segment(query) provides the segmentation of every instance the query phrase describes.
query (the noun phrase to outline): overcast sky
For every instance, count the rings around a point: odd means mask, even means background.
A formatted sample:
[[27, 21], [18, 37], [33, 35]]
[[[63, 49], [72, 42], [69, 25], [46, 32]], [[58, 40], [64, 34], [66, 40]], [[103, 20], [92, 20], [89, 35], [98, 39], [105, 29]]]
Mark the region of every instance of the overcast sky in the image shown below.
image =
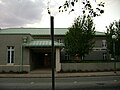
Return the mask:
[[[58, 11], [58, 7], [63, 4], [65, 0], [0, 0], [0, 28], [4, 28], [25, 27], [30, 27], [45, 28], [49, 28], [50, 26], [50, 17], [47, 12], [47, 10], [48, 4], [50, 7], [51, 11], [53, 14], [55, 18], [55, 28], [68, 28], [72, 24], [74, 19], [79, 15], [79, 9], [76, 9], [76, 11], [72, 13], [69, 14], [68, 12], [60, 13]], [[104, 7], [105, 12], [102, 16], [95, 18], [94, 21], [96, 26], [96, 30], [99, 31], [104, 31], [106, 30], [105, 26], [107, 26], [112, 22], [115, 20], [117, 20], [117, 22], [120, 18], [120, 0], [96, 0], [97, 2], [101, 1], [105, 2], [105, 9]], [[49, 4], [48, 3], [49, 1]]]

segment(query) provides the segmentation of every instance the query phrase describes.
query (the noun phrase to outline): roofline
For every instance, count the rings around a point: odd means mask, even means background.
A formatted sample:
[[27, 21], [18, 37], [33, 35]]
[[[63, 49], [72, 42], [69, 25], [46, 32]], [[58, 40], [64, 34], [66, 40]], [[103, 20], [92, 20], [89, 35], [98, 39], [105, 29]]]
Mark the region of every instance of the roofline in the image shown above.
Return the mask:
[[94, 35], [97, 37], [105, 37], [107, 35]]
[[32, 35], [29, 33], [10, 33], [12, 34], [8, 33], [0, 33], [0, 35]]
[[[50, 36], [50, 34], [42, 34], [44, 35], [40, 34], [36, 34], [24, 33], [25, 32], [21, 33], [6, 33], [2, 32], [4, 33], [0, 33], [0, 35], [25, 35], [38, 36]], [[0, 31], [3, 30], [7, 30], [20, 29], [51, 29], [49, 28], [26, 28], [23, 27], [19, 28], [5, 28], [0, 30]], [[95, 31], [95, 36], [99, 36], [105, 36], [105, 33], [104, 35], [100, 34], [100, 35], [99, 34], [97, 35], [96, 32], [100, 33], [104, 33], [105, 32]], [[63, 36], [67, 33], [62, 34], [64, 33], [60, 34], [53, 34], [56, 36]], [[56, 29], [69, 29], [67, 28], [53, 28]]]
[[[51, 29], [49, 28], [27, 28], [21, 27], [19, 28], [6, 28], [0, 29], [0, 30], [4, 30], [13, 29]], [[67, 28], [53, 28], [56, 29], [69, 29]]]
[[[51, 48], [52, 46], [28, 46], [22, 45], [23, 47], [28, 48]], [[56, 48], [61, 48], [65, 46], [63, 46], [54, 46]]]

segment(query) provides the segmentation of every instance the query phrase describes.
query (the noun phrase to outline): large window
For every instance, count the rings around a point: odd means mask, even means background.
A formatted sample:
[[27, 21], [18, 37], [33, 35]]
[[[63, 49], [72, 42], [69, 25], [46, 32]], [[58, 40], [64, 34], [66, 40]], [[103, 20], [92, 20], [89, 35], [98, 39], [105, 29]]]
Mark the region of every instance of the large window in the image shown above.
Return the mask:
[[61, 43], [63, 42], [62, 39], [58, 39], [58, 42]]
[[107, 60], [107, 53], [103, 53], [103, 60]]
[[9, 64], [13, 64], [14, 62], [14, 46], [8, 46], [7, 49], [7, 63]]
[[65, 55], [65, 60], [70, 60], [70, 56], [67, 52]]
[[104, 48], [108, 47], [107, 46], [106, 40], [102, 40], [102, 47]]

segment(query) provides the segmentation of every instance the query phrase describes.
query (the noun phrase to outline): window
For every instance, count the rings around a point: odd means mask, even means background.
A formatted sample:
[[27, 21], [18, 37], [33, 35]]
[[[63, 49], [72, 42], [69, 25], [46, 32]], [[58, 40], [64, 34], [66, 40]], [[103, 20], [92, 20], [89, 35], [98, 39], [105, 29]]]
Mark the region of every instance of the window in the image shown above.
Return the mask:
[[107, 47], [106, 40], [102, 40], [102, 47], [105, 48]]
[[103, 60], [107, 60], [107, 53], [103, 53]]
[[70, 55], [66, 53], [65, 56], [65, 60], [70, 60]]
[[8, 64], [13, 64], [14, 62], [14, 47], [12, 46], [8, 46], [7, 49], [7, 60]]
[[61, 43], [62, 43], [62, 39], [58, 39], [58, 42]]

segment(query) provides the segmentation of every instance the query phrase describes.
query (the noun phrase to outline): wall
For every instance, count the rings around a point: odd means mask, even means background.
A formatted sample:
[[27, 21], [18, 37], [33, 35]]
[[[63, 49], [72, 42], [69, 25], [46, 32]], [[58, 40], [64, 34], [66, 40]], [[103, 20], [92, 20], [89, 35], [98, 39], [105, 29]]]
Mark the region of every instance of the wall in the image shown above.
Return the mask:
[[102, 48], [102, 40], [106, 40], [106, 37], [102, 36], [96, 36], [95, 39], [95, 47]]
[[[30, 40], [30, 35], [19, 35], [15, 34], [11, 35], [5, 34], [0, 34], [0, 72], [5, 71], [6, 72], [13, 71], [17, 72], [15, 71], [21, 71], [22, 69], [25, 70], [29, 71], [28, 66], [29, 68], [29, 64], [28, 61], [21, 62], [23, 61], [21, 60], [23, 59], [22, 56], [22, 51], [23, 37], [27, 36]], [[7, 47], [9, 46], [14, 46], [15, 55], [14, 58], [14, 64], [8, 64], [7, 61]], [[24, 64], [23, 69], [21, 66], [22, 63]]]
[[86, 54], [84, 60], [103, 60], [103, 53], [107, 53], [107, 51], [103, 50], [105, 51], [94, 51], [90, 52], [87, 56]]
[[[73, 72], [71, 71], [103, 71], [110, 70], [114, 70], [114, 63], [112, 62], [108, 62], [110, 63], [63, 63], [61, 64], [62, 66], [61, 65], [62, 71], [66, 72], [69, 71]], [[119, 62], [117, 63], [116, 64], [116, 69], [120, 70], [120, 62]]]

